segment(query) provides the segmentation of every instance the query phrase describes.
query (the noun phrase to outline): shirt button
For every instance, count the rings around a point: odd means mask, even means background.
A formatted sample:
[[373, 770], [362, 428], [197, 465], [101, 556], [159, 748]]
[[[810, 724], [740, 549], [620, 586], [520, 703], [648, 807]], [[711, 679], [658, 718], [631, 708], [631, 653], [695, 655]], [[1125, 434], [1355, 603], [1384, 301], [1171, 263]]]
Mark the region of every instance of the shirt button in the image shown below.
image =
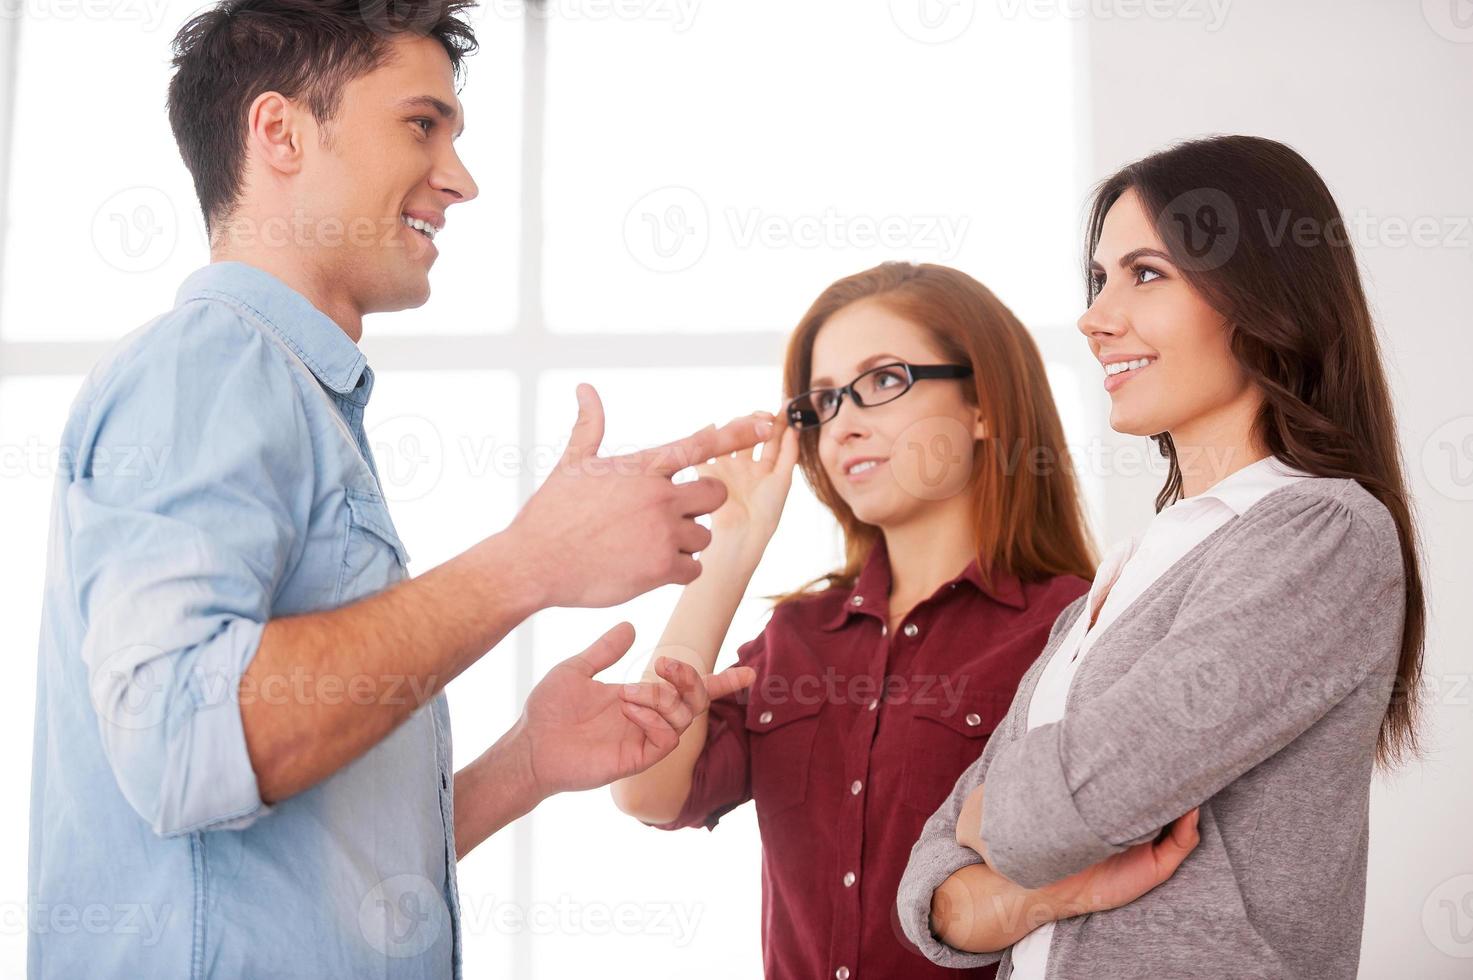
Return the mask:
[[862, 606], [864, 601], [863, 596], [859, 595], [855, 595], [851, 600], [853, 605], [858, 606]]
[[918, 634], [919, 630], [918, 626], [913, 623], [908, 623], [903, 630], [904, 634], [908, 637], [914, 637]]
[[835, 973], [837, 980], [849, 980], [850, 972], [847, 966], [841, 966]]
[[852, 887], [856, 879], [855, 873], [851, 871], [844, 874], [843, 882], [845, 887]]
[[764, 724], [771, 722], [773, 716], [771, 711], [763, 711], [759, 717], [759, 723]]
[[872, 711], [876, 710], [879, 702], [878, 699], [872, 699], [868, 705], [868, 710]]
[[976, 713], [969, 713], [965, 719], [967, 725], [975, 727], [980, 724], [981, 720], [980, 715]]
[[887, 624], [882, 624], [881, 630], [882, 636], [886, 636], [888, 632], [888, 628]]
[[858, 795], [862, 789], [862, 781], [856, 780], [852, 782], [850, 789], [852, 795]]

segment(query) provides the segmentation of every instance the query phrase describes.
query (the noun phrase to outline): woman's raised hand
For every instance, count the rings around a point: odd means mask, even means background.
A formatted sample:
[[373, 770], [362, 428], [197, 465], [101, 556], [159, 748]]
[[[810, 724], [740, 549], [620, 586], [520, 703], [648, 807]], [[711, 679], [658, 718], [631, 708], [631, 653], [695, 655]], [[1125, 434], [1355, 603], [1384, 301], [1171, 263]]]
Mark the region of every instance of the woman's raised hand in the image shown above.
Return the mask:
[[1154, 840], [1141, 843], [1042, 889], [1051, 899], [1056, 909], [1065, 917], [1116, 908], [1130, 903], [1171, 877], [1199, 843], [1198, 807], [1169, 824]]
[[790, 426], [782, 424], [761, 446], [761, 458], [755, 458], [755, 450], [744, 450], [716, 458], [695, 468], [699, 476], [719, 479], [727, 489], [727, 500], [710, 516], [713, 542], [763, 549], [776, 529], [791, 485], [793, 471], [799, 455], [799, 432]]

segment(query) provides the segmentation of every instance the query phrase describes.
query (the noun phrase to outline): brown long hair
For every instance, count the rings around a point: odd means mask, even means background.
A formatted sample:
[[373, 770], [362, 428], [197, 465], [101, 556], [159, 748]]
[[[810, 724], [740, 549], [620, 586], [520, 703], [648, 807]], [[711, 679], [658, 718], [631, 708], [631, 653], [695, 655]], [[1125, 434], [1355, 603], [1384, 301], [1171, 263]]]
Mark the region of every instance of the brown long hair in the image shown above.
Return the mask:
[[[970, 384], [962, 383], [969, 403], [979, 407], [988, 425], [988, 438], [976, 442], [970, 483], [975, 550], [984, 582], [997, 569], [1027, 581], [1038, 581], [1064, 573], [1092, 580], [1096, 564], [1060, 422], [1040, 353], [1025, 327], [989, 289], [961, 271], [940, 265], [888, 262], [832, 283], [813, 303], [790, 336], [785, 358], [784, 397], [791, 398], [810, 387], [813, 340], [831, 315], [860, 300], [877, 302], [927, 332], [948, 363], [967, 364], [974, 369]], [[836, 491], [819, 461], [817, 433], [814, 429], [800, 441], [799, 466], [819, 500], [834, 514], [845, 536], [845, 565], [777, 598], [779, 604], [810, 595], [815, 586], [851, 587], [880, 536], [879, 528], [861, 522]]]
[[[1186, 141], [1126, 166], [1102, 182], [1093, 195], [1084, 249], [1087, 301], [1095, 298], [1088, 264], [1102, 233], [1106, 212], [1128, 190], [1134, 190], [1183, 276], [1229, 324], [1231, 351], [1265, 397], [1255, 432], [1275, 458], [1316, 476], [1354, 479], [1386, 507], [1397, 525], [1405, 573], [1405, 618], [1395, 687], [1378, 735], [1377, 760], [1386, 767], [1417, 751], [1418, 690], [1425, 634], [1425, 607], [1417, 537], [1402, 469], [1393, 411], [1378, 340], [1343, 219], [1324, 181], [1303, 157], [1286, 145], [1269, 139], [1232, 135]], [[1169, 463], [1168, 477], [1155, 502], [1158, 511], [1181, 496], [1181, 473], [1169, 433], [1152, 436]]]

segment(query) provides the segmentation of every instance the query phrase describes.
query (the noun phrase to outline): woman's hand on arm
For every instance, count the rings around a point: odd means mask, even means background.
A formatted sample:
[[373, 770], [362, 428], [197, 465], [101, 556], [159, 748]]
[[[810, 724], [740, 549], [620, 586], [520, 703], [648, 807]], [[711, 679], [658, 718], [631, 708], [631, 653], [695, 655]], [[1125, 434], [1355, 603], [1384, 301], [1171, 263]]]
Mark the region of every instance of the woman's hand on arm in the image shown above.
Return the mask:
[[1199, 841], [1197, 825], [1199, 811], [1195, 808], [1169, 825], [1155, 840], [1141, 843], [1070, 876], [1039, 888], [1027, 889], [1011, 881], [986, 864], [986, 847], [980, 833], [984, 808], [984, 784], [979, 784], [965, 799], [956, 826], [956, 842], [977, 852], [985, 863], [965, 867], [952, 874], [933, 895], [931, 915], [933, 934], [949, 945], [968, 952], [991, 952], [1010, 946], [1046, 922], [1127, 905], [1171, 877]]
[[[699, 476], [719, 479], [727, 489], [727, 500], [712, 514], [712, 542], [701, 555], [702, 575], [685, 587], [642, 680], [655, 682], [664, 699], [684, 699], [695, 715], [675, 751], [645, 772], [620, 780], [611, 787], [616, 805], [625, 812], [649, 823], [665, 823], [676, 818], [688, 795], [691, 777], [706, 740], [709, 698], [722, 696], [696, 681], [711, 674], [720, 648], [752, 576], [779, 521], [798, 455], [798, 433], [789, 427], [779, 427], [763, 446], [760, 460], [745, 451], [723, 456], [695, 468]], [[733, 690], [750, 685], [756, 674], [743, 666]], [[631, 702], [652, 706], [647, 699]]]
[[1051, 904], [1065, 917], [1120, 907], [1134, 901], [1170, 878], [1199, 842], [1198, 821], [1200, 808], [1195, 808], [1170, 824], [1153, 840], [1138, 844], [1038, 890], [1046, 894]]

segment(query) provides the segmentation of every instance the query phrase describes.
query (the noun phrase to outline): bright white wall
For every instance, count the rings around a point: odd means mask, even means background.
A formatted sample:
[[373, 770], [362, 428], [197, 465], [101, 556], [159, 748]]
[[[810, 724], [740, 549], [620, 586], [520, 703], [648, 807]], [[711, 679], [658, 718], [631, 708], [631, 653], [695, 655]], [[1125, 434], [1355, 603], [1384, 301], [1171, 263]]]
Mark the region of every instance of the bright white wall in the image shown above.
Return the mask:
[[[1215, 31], [1207, 19], [1126, 17], [1143, 5], [1121, 2], [1084, 22], [1088, 65], [1080, 68], [1094, 179], [1176, 139], [1215, 132], [1236, 132], [1276, 138], [1296, 147], [1323, 175], [1348, 219], [1365, 215], [1355, 243], [1382, 335], [1395, 392], [1405, 461], [1424, 537], [1429, 605], [1427, 754], [1420, 763], [1376, 782], [1361, 977], [1453, 978], [1473, 975], [1473, 773], [1473, 642], [1473, 562], [1473, 399], [1467, 379], [1473, 366], [1473, 253], [1470, 102], [1473, 97], [1473, 23], [1468, 3], [1442, 2], [1231, 0]], [[1107, 538], [1136, 531], [1147, 519], [1159, 480], [1112, 475], [1105, 483]], [[1408, 241], [1408, 229], [1424, 228], [1424, 244]]]
[[[1119, 165], [1183, 136], [1237, 130], [1291, 142], [1322, 171], [1347, 214], [1365, 213], [1372, 228], [1359, 250], [1391, 363], [1408, 466], [1428, 547], [1430, 692], [1427, 759], [1376, 785], [1363, 977], [1467, 977], [1473, 963], [1473, 847], [1457, 832], [1473, 800], [1467, 776], [1473, 721], [1469, 563], [1454, 549], [1473, 543], [1473, 398], [1463, 383], [1473, 352], [1463, 321], [1473, 295], [1472, 189], [1465, 178], [1473, 140], [1466, 122], [1473, 71], [1473, 30], [1433, 2], [1167, 1], [1098, 3], [848, 0], [825, 9], [707, 5], [646, 4], [652, 14], [695, 10], [692, 23], [594, 17], [598, 5], [565, 3], [521, 47], [522, 21], [502, 2], [480, 22], [486, 47], [471, 74], [472, 144], [485, 171], [481, 217], [459, 221], [431, 304], [373, 326], [365, 346], [381, 374], [374, 441], [391, 454], [407, 433], [439, 449], [430, 490], [416, 478], [395, 489], [395, 513], [421, 570], [507, 517], [538, 474], [489, 468], [481, 449], [512, 444], [529, 453], [559, 441], [568, 423], [573, 374], [550, 370], [570, 359], [605, 392], [613, 444], [646, 443], [672, 434], [644, 394], [649, 381], [726, 390], [710, 411], [744, 408], [743, 391], [772, 390], [778, 337], [811, 287], [885, 256], [846, 242], [825, 252], [790, 241], [744, 248], [736, 221], [758, 208], [792, 232], [831, 194], [847, 215], [972, 214], [963, 252], [925, 256], [961, 265], [993, 286], [1035, 328], [1075, 447], [1144, 448], [1104, 428], [1107, 404], [1071, 321], [1078, 309], [1076, 222], [1091, 183]], [[26, 220], [27, 248], [10, 268], [0, 333], [0, 449], [54, 443], [70, 390], [101, 347], [169, 298], [179, 275], [203, 261], [188, 188], [162, 123], [162, 58], [168, 35], [196, 3], [184, 0], [146, 25], [67, 18], [56, 4], [28, 3], [30, 37], [84, 44], [94, 62], [111, 53], [153, 74], [101, 90], [76, 77], [35, 83], [82, 117], [65, 123], [19, 107], [17, 131], [54, 141], [12, 173], [11, 229], [52, 190], [53, 227]], [[756, 956], [756, 837], [749, 812], [718, 832], [651, 840], [595, 794], [560, 799], [477, 851], [461, 869], [470, 973], [552, 977], [594, 961], [657, 974], [749, 975]], [[12, 789], [0, 814], [0, 977], [22, 975], [25, 812], [39, 572], [13, 562], [0, 575], [0, 641], [16, 671], [0, 693], [0, 782]], [[547, 666], [624, 616], [651, 642], [674, 598], [667, 589], [617, 612], [543, 615], [452, 687], [458, 751], [479, 751], [514, 717], [521, 690]], [[774, 40], [790, 48], [807, 35], [822, 58], [792, 88], [817, 102], [842, 96], [841, 81], [822, 64], [864, 65], [867, 45], [882, 48], [862, 87], [881, 103], [911, 87], [954, 108], [944, 119], [888, 112], [907, 140], [866, 144], [861, 105], [821, 119], [798, 104], [766, 122], [743, 115], [742, 74]], [[695, 940], [508, 930], [495, 923], [505, 906], [529, 910], [569, 894], [592, 910], [635, 899], [702, 913]], [[120, 193], [146, 183], [178, 214], [168, 255], [139, 275], [86, 238]], [[711, 217], [708, 253], [673, 272], [639, 257], [626, 215], [685, 203], [649, 197], [672, 186], [696, 189]], [[1108, 542], [1143, 526], [1160, 479], [1119, 450], [1109, 471], [1083, 473], [1096, 526]], [[49, 499], [49, 467], [27, 462], [0, 486], [5, 553], [39, 555]], [[798, 563], [823, 559], [810, 500], [799, 498], [799, 517], [759, 576], [759, 593], [790, 586]], [[558, 834], [608, 820], [599, 860], [558, 861]], [[0, 179], [5, 163], [13, 19], [0, 15]], [[102, 321], [64, 287], [80, 271], [121, 315]], [[1396, 244], [1396, 222], [1433, 222], [1449, 243]], [[767, 284], [730, 305], [702, 304], [728, 277]], [[761, 601], [747, 603], [734, 642], [760, 627]], [[522, 88], [547, 95], [546, 115], [522, 116]], [[103, 138], [119, 148], [100, 175], [90, 146]], [[608, 317], [588, 301], [630, 288]], [[1054, 43], [1065, 20], [1075, 57], [1061, 60]], [[621, 71], [617, 51], [639, 50], [637, 70]], [[725, 899], [708, 886], [713, 865], [727, 878]], [[919, 150], [928, 132], [945, 180]], [[826, 185], [825, 168], [865, 178]], [[767, 139], [727, 142], [743, 126]], [[482, 372], [472, 387], [451, 371]]]

